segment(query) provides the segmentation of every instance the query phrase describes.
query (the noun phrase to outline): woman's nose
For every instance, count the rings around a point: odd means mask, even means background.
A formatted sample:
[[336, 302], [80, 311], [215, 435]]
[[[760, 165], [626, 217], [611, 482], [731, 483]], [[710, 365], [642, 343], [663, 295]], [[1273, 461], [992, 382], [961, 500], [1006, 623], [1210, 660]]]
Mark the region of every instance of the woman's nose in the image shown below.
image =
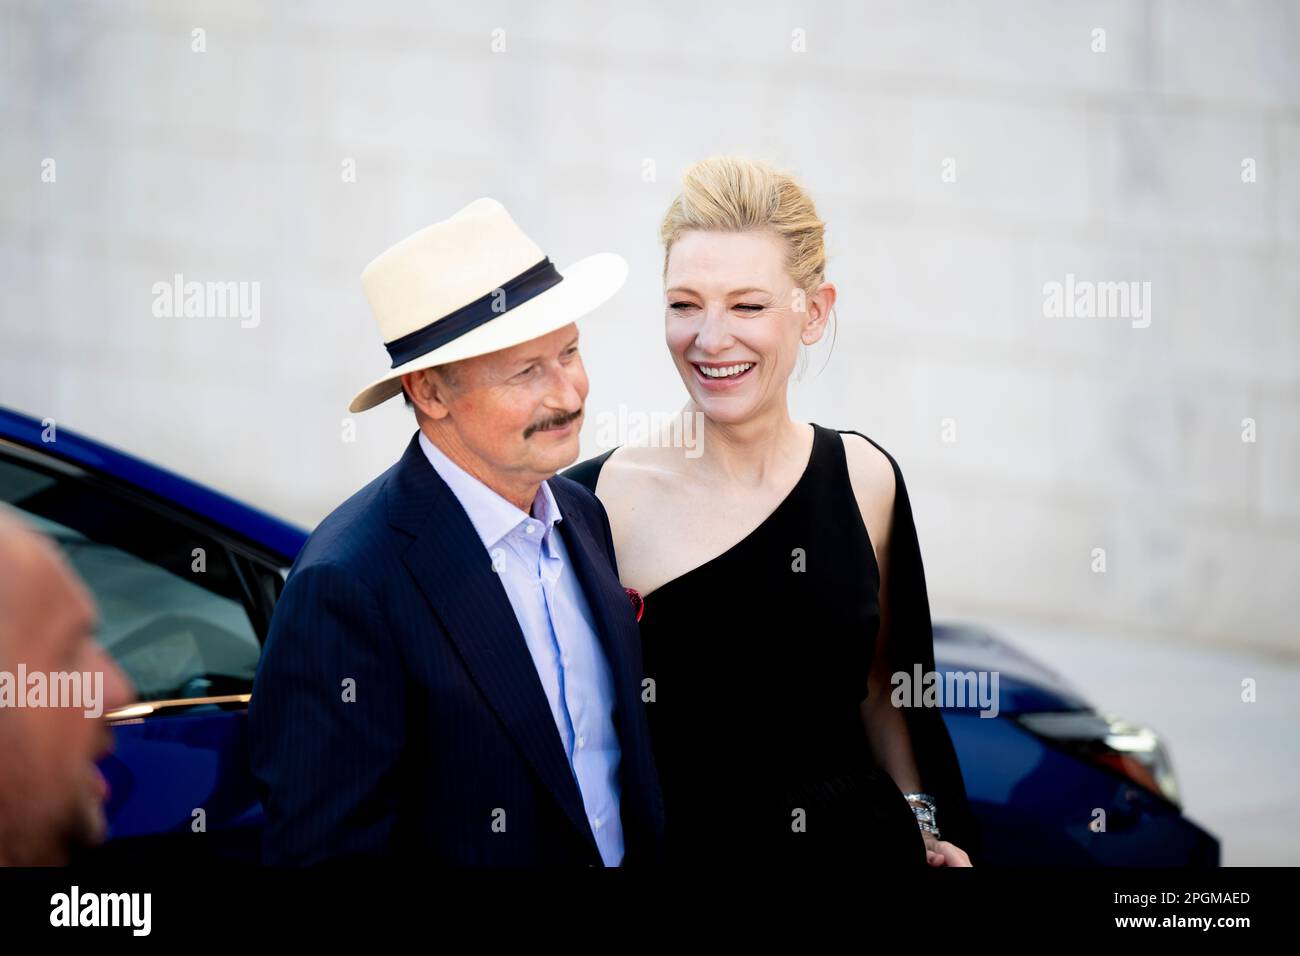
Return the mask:
[[696, 343], [701, 350], [712, 353], [721, 351], [730, 345], [730, 335], [728, 325], [728, 317], [723, 309], [711, 307], [704, 310], [700, 328], [696, 337]]

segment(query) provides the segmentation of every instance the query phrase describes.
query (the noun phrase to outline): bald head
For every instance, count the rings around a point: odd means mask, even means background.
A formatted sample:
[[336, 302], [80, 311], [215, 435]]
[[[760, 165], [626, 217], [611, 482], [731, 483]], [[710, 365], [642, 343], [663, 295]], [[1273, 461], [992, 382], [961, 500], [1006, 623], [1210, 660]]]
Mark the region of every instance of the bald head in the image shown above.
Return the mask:
[[0, 668], [8, 669], [6, 655], [20, 653], [23, 633], [30, 633], [32, 615], [53, 613], [73, 627], [88, 629], [93, 626], [95, 615], [93, 604], [85, 588], [68, 567], [62, 556], [50, 541], [33, 530], [8, 508], [0, 505], [0, 567], [5, 571], [0, 576]]
[[101, 687], [101, 711], [125, 705], [131, 698], [129, 681], [93, 639], [97, 614], [92, 597], [53, 543], [24, 524], [16, 514], [0, 506], [0, 678], [8, 692], [0, 695], [0, 798], [0, 864], [43, 865], [65, 862], [72, 847], [99, 842], [106, 830], [102, 804], [106, 791], [95, 761], [111, 748], [111, 734], [102, 716], [88, 717], [84, 708], [43, 696], [38, 705], [14, 706], [14, 697], [29, 690], [17, 682], [17, 674], [42, 675], [50, 687], [59, 675], [82, 674], [88, 685]]

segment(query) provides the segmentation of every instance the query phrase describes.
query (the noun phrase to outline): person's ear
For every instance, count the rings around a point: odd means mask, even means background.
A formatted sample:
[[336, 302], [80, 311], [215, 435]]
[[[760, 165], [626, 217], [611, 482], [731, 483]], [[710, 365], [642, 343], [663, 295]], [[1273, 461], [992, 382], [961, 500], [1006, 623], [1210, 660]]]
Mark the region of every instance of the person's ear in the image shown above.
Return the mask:
[[818, 342], [824, 333], [837, 296], [837, 290], [833, 283], [823, 281], [812, 294], [806, 297], [806, 310], [800, 338], [804, 345], [810, 346]]
[[430, 368], [404, 374], [401, 378], [403, 389], [413, 405], [420, 413], [434, 420], [440, 420], [448, 415], [451, 397], [450, 390], [446, 383]]

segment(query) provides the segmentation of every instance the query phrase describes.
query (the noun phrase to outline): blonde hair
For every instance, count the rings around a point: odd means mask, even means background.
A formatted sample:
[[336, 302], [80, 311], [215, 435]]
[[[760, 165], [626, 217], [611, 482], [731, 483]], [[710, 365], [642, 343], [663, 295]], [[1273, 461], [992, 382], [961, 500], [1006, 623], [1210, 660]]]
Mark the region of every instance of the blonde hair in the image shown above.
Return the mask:
[[786, 268], [797, 287], [809, 296], [825, 279], [826, 256], [824, 240], [825, 223], [819, 218], [812, 197], [788, 174], [758, 160], [734, 156], [713, 156], [694, 163], [683, 173], [681, 192], [672, 200], [659, 229], [664, 248], [664, 276], [673, 243], [682, 233], [693, 230], [728, 232], [765, 230], [783, 239], [787, 250]]
[[787, 269], [797, 286], [809, 294], [824, 280], [826, 258], [823, 235], [824, 225], [809, 194], [789, 175], [757, 160], [730, 156], [715, 156], [694, 163], [683, 174], [681, 192], [671, 203], [659, 230], [664, 247], [665, 274], [672, 243], [687, 230], [735, 232], [766, 229], [783, 239], [787, 247]]

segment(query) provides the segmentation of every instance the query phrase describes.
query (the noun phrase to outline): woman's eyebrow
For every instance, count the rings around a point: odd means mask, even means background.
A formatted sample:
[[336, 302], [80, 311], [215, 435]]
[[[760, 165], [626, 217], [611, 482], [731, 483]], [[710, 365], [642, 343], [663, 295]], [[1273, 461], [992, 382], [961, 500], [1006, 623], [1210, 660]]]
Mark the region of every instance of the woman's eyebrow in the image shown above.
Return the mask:
[[[752, 293], [770, 294], [767, 290], [755, 287], [749, 287], [740, 289], [733, 290], [727, 293], [728, 296], [734, 296]], [[699, 296], [699, 293], [694, 290], [684, 287], [674, 287], [667, 290], [667, 293], [680, 293]]]

